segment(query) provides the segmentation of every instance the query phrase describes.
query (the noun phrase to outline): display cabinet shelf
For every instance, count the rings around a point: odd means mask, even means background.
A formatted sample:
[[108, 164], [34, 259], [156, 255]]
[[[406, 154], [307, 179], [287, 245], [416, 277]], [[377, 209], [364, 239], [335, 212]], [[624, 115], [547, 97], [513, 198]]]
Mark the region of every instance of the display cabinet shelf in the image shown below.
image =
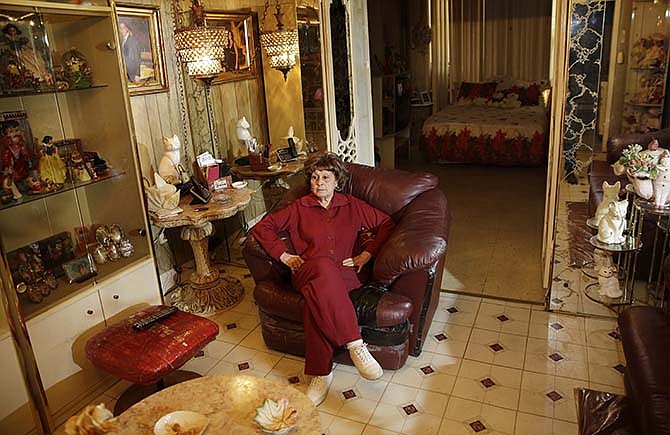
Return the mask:
[[7, 91], [10, 93], [4, 93], [0, 94], [0, 98], [11, 98], [24, 96], [47, 95], [63, 93], [86, 91], [89, 90], [104, 88], [108, 87], [108, 84], [103, 83], [99, 83], [88, 87], [76, 88], [65, 89], [61, 90], [55, 89], [51, 89], [28, 91]]
[[26, 204], [33, 201], [42, 200], [48, 197], [58, 195], [73, 190], [88, 186], [125, 175], [126, 172], [122, 170], [110, 170], [107, 175], [100, 176], [96, 179], [92, 179], [88, 181], [78, 182], [69, 182], [65, 183], [62, 189], [46, 193], [36, 194], [24, 194], [22, 198], [14, 200], [10, 203], [0, 205], [0, 211]]
[[26, 319], [29, 320], [47, 311], [55, 305], [65, 299], [73, 297], [81, 293], [91, 289], [95, 286], [103, 283], [109, 278], [117, 274], [122, 272], [129, 267], [137, 263], [145, 260], [151, 257], [149, 251], [143, 243], [143, 238], [138, 235], [130, 235], [129, 238], [137, 248], [132, 256], [103, 264], [96, 265], [97, 269], [97, 274], [89, 279], [80, 283], [69, 283], [65, 276], [57, 278], [58, 286], [47, 296], [39, 303], [32, 303], [28, 301], [20, 295], [22, 302], [23, 313]]

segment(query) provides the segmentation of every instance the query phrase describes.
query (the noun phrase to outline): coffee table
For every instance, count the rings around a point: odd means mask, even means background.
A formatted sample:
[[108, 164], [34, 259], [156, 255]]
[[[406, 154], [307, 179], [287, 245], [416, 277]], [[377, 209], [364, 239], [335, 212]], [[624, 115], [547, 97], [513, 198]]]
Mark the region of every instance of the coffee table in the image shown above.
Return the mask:
[[293, 387], [263, 378], [244, 375], [222, 375], [220, 376], [208, 376], [184, 382], [160, 391], [140, 401], [118, 416], [119, 430], [116, 434], [133, 435], [152, 435], [155, 422], [164, 415], [173, 411], [186, 410], [200, 413], [210, 418], [205, 434], [231, 434], [240, 435], [261, 433], [260, 429], [253, 421], [257, 408], [263, 404], [266, 398], [274, 399], [287, 398], [292, 407], [298, 411], [298, 426], [289, 434], [293, 435], [308, 434], [321, 434], [318, 412], [308, 397]]

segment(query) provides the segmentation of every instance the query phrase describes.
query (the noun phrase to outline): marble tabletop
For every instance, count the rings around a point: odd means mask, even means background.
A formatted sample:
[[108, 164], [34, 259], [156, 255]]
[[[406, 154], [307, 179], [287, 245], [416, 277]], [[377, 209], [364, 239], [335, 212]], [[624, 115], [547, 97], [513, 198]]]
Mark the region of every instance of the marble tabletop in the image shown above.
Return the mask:
[[209, 424], [204, 434], [218, 435], [231, 434], [241, 435], [263, 433], [253, 421], [257, 407], [261, 406], [266, 398], [274, 399], [287, 398], [291, 406], [297, 410], [299, 418], [297, 427], [289, 434], [293, 435], [306, 434], [321, 434], [318, 412], [308, 397], [293, 387], [263, 378], [244, 375], [221, 375], [219, 376], [207, 376], [180, 383], [158, 392], [142, 400], [118, 416], [119, 429], [116, 434], [139, 435], [152, 435], [155, 422], [162, 416], [173, 411], [182, 410], [194, 411], [206, 415], [209, 419]]
[[160, 219], [153, 216], [151, 218], [153, 224], [160, 227], [170, 228], [191, 225], [199, 225], [210, 221], [228, 218], [245, 208], [249, 203], [254, 191], [248, 188], [236, 189], [229, 188], [218, 192], [213, 192], [211, 200], [206, 204], [189, 204], [193, 199], [191, 195], [184, 195], [180, 200], [179, 207], [183, 209], [183, 212], [176, 216]]

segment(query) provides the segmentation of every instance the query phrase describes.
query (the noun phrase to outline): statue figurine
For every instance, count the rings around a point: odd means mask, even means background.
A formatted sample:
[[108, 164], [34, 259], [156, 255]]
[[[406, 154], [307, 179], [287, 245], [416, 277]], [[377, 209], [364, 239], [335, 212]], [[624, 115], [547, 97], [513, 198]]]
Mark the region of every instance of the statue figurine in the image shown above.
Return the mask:
[[657, 166], [657, 177], [653, 180], [654, 192], [654, 203], [656, 207], [666, 207], [670, 201], [670, 152], [664, 151], [659, 160], [659, 164]]
[[65, 183], [66, 173], [66, 167], [60, 156], [58, 154], [56, 146], [52, 142], [52, 136], [44, 136], [42, 143], [43, 145], [40, 153], [39, 166], [39, 170], [42, 181], [52, 180], [57, 185], [62, 185]]
[[185, 183], [189, 178], [180, 163], [180, 156], [181, 142], [176, 134], [171, 138], [164, 138], [164, 153], [158, 167], [158, 173], [167, 183], [176, 185], [177, 184]]
[[626, 226], [626, 222], [625, 220], [627, 212], [628, 201], [626, 200], [615, 202], [610, 202], [608, 206], [608, 212], [601, 220], [598, 226], [597, 240], [606, 244], [617, 244], [622, 243], [626, 240], [623, 232]]
[[73, 182], [83, 182], [91, 180], [82, 157], [78, 150], [74, 150], [71, 155], [70, 162], [70, 169]]
[[594, 224], [598, 226], [603, 216], [605, 216], [608, 212], [610, 203], [618, 201], [619, 197], [620, 181], [618, 181], [611, 186], [607, 181], [603, 181], [602, 187], [603, 189], [603, 196], [601, 201], [598, 206], [594, 216]]
[[617, 276], [617, 269], [613, 266], [607, 266], [599, 269], [598, 274], [598, 281], [600, 288], [598, 292], [600, 295], [615, 299], [620, 298], [623, 294], [622, 290], [621, 290]]
[[1, 141], [6, 145], [0, 154], [0, 158], [2, 165], [6, 170], [11, 169], [14, 184], [23, 192], [29, 191], [30, 187], [27, 181], [32, 164], [32, 160], [26, 142], [26, 138], [23, 129], [17, 120], [9, 120], [0, 123], [0, 128], [2, 135]]
[[1, 203], [7, 203], [13, 200], [18, 200], [23, 196], [13, 181], [13, 174], [11, 169], [4, 171], [1, 179], [2, 193], [0, 196]]

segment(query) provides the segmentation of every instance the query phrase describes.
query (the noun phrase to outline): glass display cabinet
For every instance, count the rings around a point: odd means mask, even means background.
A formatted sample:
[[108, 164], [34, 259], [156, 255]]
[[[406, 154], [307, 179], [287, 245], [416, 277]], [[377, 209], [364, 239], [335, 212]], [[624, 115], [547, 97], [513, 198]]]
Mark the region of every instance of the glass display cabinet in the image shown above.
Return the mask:
[[[110, 385], [113, 380], [89, 364], [82, 350], [87, 337], [103, 328], [110, 319], [139, 304], [160, 303], [161, 299], [149, 240], [132, 128], [128, 112], [129, 103], [122, 69], [113, 3], [96, 1], [87, 6], [61, 2], [0, 0], [0, 241], [4, 311], [8, 314], [0, 325], [1, 339], [14, 333], [18, 357], [39, 418], [34, 422], [48, 432]], [[0, 398], [0, 433], [6, 433], [7, 418], [18, 411], [7, 404]], [[0, 367], [13, 364], [3, 350]]]
[[624, 103], [621, 124], [622, 133], [644, 133], [658, 130], [663, 127], [663, 118], [667, 76], [668, 56], [668, 48], [670, 33], [670, 8], [667, 0], [633, 1], [628, 34], [628, 44], [625, 83]]

